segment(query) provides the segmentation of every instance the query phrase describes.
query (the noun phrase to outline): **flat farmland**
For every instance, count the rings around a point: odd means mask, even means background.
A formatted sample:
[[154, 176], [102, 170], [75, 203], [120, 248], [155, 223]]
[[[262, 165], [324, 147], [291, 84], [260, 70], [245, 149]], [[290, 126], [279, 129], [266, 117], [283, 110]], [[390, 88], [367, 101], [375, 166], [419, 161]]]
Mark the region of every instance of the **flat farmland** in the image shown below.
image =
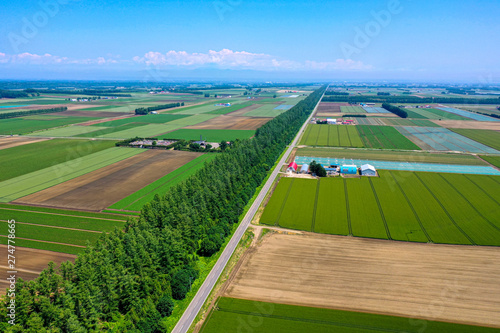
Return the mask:
[[459, 115], [447, 112], [446, 111], [432, 108], [416, 108], [412, 109], [409, 109], [410, 112], [409, 117], [412, 118], [416, 118], [415, 114], [419, 115], [428, 119], [438, 119], [461, 120], [470, 120], [469, 118], [463, 117]]
[[500, 132], [491, 130], [469, 129], [450, 129], [454, 132], [473, 140], [500, 151]]
[[301, 145], [318, 146], [354, 147], [363, 147], [363, 144], [357, 130], [354, 126], [346, 125], [325, 125], [309, 124], [303, 135], [300, 143]]
[[500, 156], [488, 156], [484, 155], [480, 157], [489, 163], [490, 163], [498, 168], [500, 168]]
[[31, 172], [0, 182], [1, 192], [0, 202], [9, 202], [22, 197], [45, 189], [99, 169], [125, 159], [144, 152], [144, 150], [136, 149], [114, 147], [110, 148], [65, 162]]
[[496, 122], [482, 122], [474, 121], [452, 120], [431, 120], [435, 123], [443, 127], [453, 129], [472, 129], [493, 130], [500, 131], [500, 123]]
[[185, 180], [202, 168], [204, 164], [210, 161], [218, 155], [214, 154], [204, 154], [187, 163], [181, 167], [169, 173], [163, 177], [121, 200], [109, 207], [109, 211], [117, 210], [118, 211], [140, 211], [145, 204], [152, 201], [155, 195], [165, 196], [170, 188]]
[[496, 332], [497, 330], [493, 328], [474, 326], [432, 321], [428, 320], [417, 325], [409, 318], [339, 310], [273, 303], [224, 297], [220, 297], [217, 302], [216, 307], [209, 315], [206, 324], [201, 328], [202, 333], [238, 332], [245, 328], [252, 328], [254, 323], [259, 323], [258, 331], [263, 333], [286, 332], [313, 332], [317, 333], [336, 332], [406, 332], [417, 333], [425, 326], [425, 332], [431, 333], [452, 332], [458, 333], [475, 332]]
[[362, 107], [354, 106], [341, 106], [341, 112], [344, 113], [366, 113], [366, 112]]
[[211, 129], [181, 129], [168, 133], [162, 136], [162, 138], [167, 139], [200, 140], [200, 136], [205, 140], [209, 142], [231, 141], [238, 139], [247, 139], [255, 135], [255, 130], [229, 130], [223, 129], [219, 130]]
[[[472, 247], [396, 242], [314, 234], [301, 235], [271, 234], [264, 239], [254, 252], [247, 256], [226, 290], [224, 296], [242, 299], [302, 306], [365, 312], [422, 319], [500, 328], [500, 286], [496, 278], [500, 273], [500, 253], [498, 248], [488, 247]], [[423, 327], [415, 326], [415, 333]], [[401, 325], [393, 330], [400, 331]], [[464, 327], [464, 332], [471, 331]]]
[[448, 151], [458, 151], [474, 153], [493, 154], [500, 154], [500, 151], [492, 148], [449, 130], [445, 128], [425, 127], [409, 127], [403, 126], [401, 127], [396, 127], [399, 132], [403, 134], [403, 135], [417, 144], [423, 149], [427, 150]]
[[270, 104], [265, 104], [256, 109], [246, 112], [242, 115], [249, 117], [265, 117], [269, 118], [270, 117], [272, 118], [277, 116], [287, 111], [286, 109], [277, 109], [275, 108], [279, 106], [279, 104], [274, 104], [268, 103]]
[[54, 207], [99, 211], [130, 195], [201, 155], [196, 153], [177, 151], [149, 150], [138, 155], [107, 166], [39, 192], [17, 199], [16, 203]]
[[256, 118], [239, 116], [224, 115], [220, 116], [201, 123], [191, 126], [185, 128], [188, 129], [217, 129], [240, 130], [256, 130], [264, 124], [271, 120], [273, 118]]
[[429, 242], [445, 244], [485, 245], [500, 246], [500, 211], [496, 208], [499, 204], [500, 190], [495, 176], [488, 176], [378, 170], [381, 178], [372, 178], [364, 177], [360, 179], [325, 178], [318, 180], [282, 178], [263, 212], [260, 223], [270, 225], [278, 225], [286, 228], [342, 235], [349, 234], [360, 237], [386, 239], [415, 242]]
[[360, 125], [356, 127], [365, 147], [383, 149], [393, 149], [416, 150], [421, 150], [418, 146], [405, 137], [394, 128], [389, 126], [380, 126]]
[[39, 138], [17, 137], [3, 137], [5, 138], [0, 138], [0, 150], [24, 145], [48, 140], [48, 139], [43, 138]]
[[[50, 140], [42, 139], [30, 139], [26, 138], [27, 142], [31, 140], [36, 140], [32, 144], [12, 147], [0, 150], [0, 182], [53, 166], [65, 162], [70, 162], [76, 159], [114, 147], [114, 141], [108, 141], [73, 140], [57, 139]], [[11, 139], [22, 139], [14, 137]]]
[[33, 136], [48, 137], [74, 137], [82, 135], [93, 132], [99, 130], [104, 130], [108, 128], [106, 127], [83, 126], [75, 125], [69, 125], [71, 126], [62, 127], [39, 132], [32, 133]]
[[104, 122], [92, 126], [114, 127], [123, 125], [131, 123], [150, 124], [161, 124], [188, 117], [190, 116], [188, 115], [170, 114], [150, 114], [148, 115], [136, 116], [124, 118], [121, 119]]
[[41, 120], [35, 120], [23, 118], [18, 118], [2, 119], [0, 126], [0, 135], [7, 135], [26, 134], [37, 131], [44, 130], [56, 127], [65, 126], [72, 124], [80, 123], [92, 120], [99, 119], [92, 117], [64, 117], [64, 118]]
[[304, 148], [299, 148], [296, 153], [296, 156], [327, 157], [335, 158], [356, 159], [405, 162], [420, 163], [434, 163], [445, 164], [468, 165], [486, 165], [482, 160], [472, 155], [467, 154], [445, 153], [431, 153], [424, 151], [416, 151], [412, 152], [402, 151], [376, 150], [356, 150], [341, 148], [313, 148], [308, 147]]
[[413, 119], [391, 118], [385, 118], [387, 119], [382, 119], [385, 124], [385, 125], [392, 126], [411, 126], [432, 127], [438, 127], [440, 126], [434, 123], [429, 120], [417, 119]]
[[[21, 247], [16, 247], [15, 255], [17, 260], [16, 265], [16, 269], [18, 272], [16, 275], [17, 278], [22, 278], [24, 281], [36, 279], [43, 269], [47, 268], [47, 262], [54, 262], [58, 266], [63, 262], [70, 260], [74, 261], [76, 257], [75, 255], [53, 252], [51, 251], [37, 250]], [[0, 265], [1, 272], [0, 277], [1, 280], [0, 285], [0, 294], [4, 295], [6, 289], [9, 285], [7, 281], [8, 273], [7, 275], [8, 267], [5, 265]], [[8, 251], [7, 245], [0, 245], [0, 252], [6, 259], [8, 254], [7, 249]]]

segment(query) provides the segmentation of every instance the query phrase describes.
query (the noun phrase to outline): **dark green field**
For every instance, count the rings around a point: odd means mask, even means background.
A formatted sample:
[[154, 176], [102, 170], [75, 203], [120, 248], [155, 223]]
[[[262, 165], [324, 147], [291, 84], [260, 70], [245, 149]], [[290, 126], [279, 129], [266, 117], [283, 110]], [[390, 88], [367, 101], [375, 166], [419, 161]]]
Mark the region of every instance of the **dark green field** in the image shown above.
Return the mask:
[[500, 246], [500, 210], [498, 210], [500, 193], [500, 177], [491, 176], [429, 173], [423, 172], [388, 171], [382, 170], [379, 177], [355, 179], [331, 178], [324, 178], [320, 180], [285, 178], [281, 180], [266, 207], [260, 220], [261, 224], [276, 225], [287, 228], [324, 233], [393, 240], [450, 244], [485, 245]]
[[348, 125], [323, 125], [313, 124], [307, 126], [307, 128], [303, 135], [300, 143], [301, 145], [316, 146], [325, 146], [348, 147], [363, 147], [363, 143], [355, 127]]
[[154, 123], [159, 124], [166, 123], [175, 120], [184, 118], [189, 117], [189, 115], [169, 114], [148, 114], [150, 115], [136, 116], [110, 121], [97, 124], [93, 125], [94, 126], [113, 127], [120, 126], [132, 123], [141, 124], [139, 125], [152, 124]]
[[203, 140], [210, 142], [231, 141], [238, 139], [247, 139], [251, 137], [255, 134], [255, 130], [228, 130], [206, 129], [180, 129], [163, 135], [161, 139], [173, 139], [196, 140], [200, 140], [200, 136], [202, 136]]
[[382, 332], [441, 333], [445, 332], [464, 333], [475, 332], [479, 333], [498, 332], [498, 329], [432, 321], [422, 321], [412, 320], [408, 318], [319, 308], [307, 307], [230, 298], [223, 297], [218, 300], [217, 305], [208, 317], [201, 331], [203, 333], [248, 332], [274, 333], [278, 332], [297, 333], [312, 332], [316, 333], [327, 332]]
[[394, 128], [389, 126], [359, 125], [356, 126], [363, 141], [365, 147], [371, 148], [386, 149], [393, 149], [416, 150], [421, 150], [421, 148], [416, 145], [400, 133]]
[[0, 123], [0, 135], [6, 135], [27, 134], [35, 131], [44, 130], [56, 127], [79, 123], [94, 120], [100, 118], [90, 117], [64, 117], [56, 119], [50, 118], [46, 120], [36, 120], [21, 118], [2, 119]]
[[492, 164], [497, 167], [500, 168], [500, 156], [481, 156], [481, 158]]

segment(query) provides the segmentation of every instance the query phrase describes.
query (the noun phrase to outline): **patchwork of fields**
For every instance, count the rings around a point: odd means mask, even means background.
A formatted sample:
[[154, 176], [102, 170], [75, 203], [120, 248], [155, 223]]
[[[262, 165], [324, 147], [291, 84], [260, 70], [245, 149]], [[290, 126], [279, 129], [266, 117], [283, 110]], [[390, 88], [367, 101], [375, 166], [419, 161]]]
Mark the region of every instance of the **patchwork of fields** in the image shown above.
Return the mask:
[[365, 111], [362, 107], [356, 106], [341, 106], [341, 112], [344, 113], [351, 113], [349, 114], [356, 113], [365, 113], [368, 111]]
[[406, 172], [402, 171], [379, 171], [380, 178], [343, 179], [339, 178], [326, 178], [319, 180], [282, 178], [265, 209], [260, 222], [269, 225], [277, 225], [288, 228], [323, 233], [395, 240], [451, 244], [500, 245], [500, 218], [498, 209], [500, 193], [499, 178], [493, 176]]
[[409, 127], [404, 126], [400, 127], [396, 127], [400, 133], [417, 144], [423, 149], [427, 150], [448, 151], [458, 151], [475, 153], [500, 154], [500, 151], [494, 149], [472, 140], [468, 138], [453, 132], [445, 128], [423, 127]]
[[500, 151], [500, 132], [491, 130], [459, 129], [451, 129], [452, 131], [461, 135], [468, 138], [483, 144], [499, 151]]
[[359, 135], [355, 127], [347, 125], [318, 125], [314, 124], [312, 125], [308, 125], [306, 130], [303, 135], [301, 140], [300, 145], [319, 146], [328, 146], [351, 147], [363, 147], [363, 144]]

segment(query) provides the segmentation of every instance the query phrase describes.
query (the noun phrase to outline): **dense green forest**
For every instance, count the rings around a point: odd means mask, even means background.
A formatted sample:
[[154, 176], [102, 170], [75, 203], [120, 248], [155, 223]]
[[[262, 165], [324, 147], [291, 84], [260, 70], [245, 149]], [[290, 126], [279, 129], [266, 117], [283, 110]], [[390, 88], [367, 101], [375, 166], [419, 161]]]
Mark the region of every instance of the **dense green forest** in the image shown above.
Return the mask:
[[406, 118], [408, 117], [408, 113], [405, 110], [398, 107], [392, 105], [388, 103], [383, 103], [382, 106], [384, 109], [397, 115], [402, 118]]
[[146, 115], [150, 112], [165, 109], [173, 108], [177, 107], [184, 106], [184, 102], [180, 103], [172, 103], [160, 105], [144, 108], [143, 107], [135, 109], [135, 114], [138, 115]]
[[[169, 330], [164, 321], [171, 313], [176, 301], [184, 298], [198, 275], [198, 256], [209, 256], [220, 250], [225, 238], [229, 236], [248, 202], [286, 146], [290, 143], [319, 100], [327, 86], [323, 86], [295, 106], [258, 129], [253, 139], [236, 141], [189, 179], [170, 190], [167, 196], [156, 196], [154, 200], [144, 206], [139, 219], [128, 221], [125, 230], [115, 230], [109, 234], [103, 234], [95, 244], [90, 244], [82, 255], [78, 256], [74, 263], [65, 261], [58, 269], [52, 264], [34, 281], [25, 282], [19, 280], [16, 287], [16, 326], [11, 326], [4, 320], [0, 325], [0, 330], [8, 332], [92, 332], [99, 331], [128, 332], [164, 332]], [[4, 297], [0, 307], [0, 316], [7, 318], [9, 297]]]

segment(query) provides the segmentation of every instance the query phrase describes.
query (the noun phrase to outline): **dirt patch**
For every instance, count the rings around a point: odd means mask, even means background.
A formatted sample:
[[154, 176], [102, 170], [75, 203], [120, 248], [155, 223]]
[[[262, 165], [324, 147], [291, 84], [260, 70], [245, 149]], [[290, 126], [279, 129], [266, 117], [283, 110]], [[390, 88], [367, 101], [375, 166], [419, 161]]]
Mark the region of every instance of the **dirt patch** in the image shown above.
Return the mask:
[[28, 144], [38, 142], [50, 140], [47, 138], [39, 138], [17, 137], [2, 137], [4, 138], [0, 138], [0, 150], [9, 148]]
[[[25, 280], [33, 280], [40, 274], [43, 269], [47, 268], [48, 263], [51, 261], [55, 262], [58, 267], [61, 263], [69, 260], [73, 261], [77, 257], [74, 255], [49, 251], [25, 248], [16, 246], [15, 256], [16, 258], [16, 268], [17, 272], [16, 277]], [[6, 279], [8, 276], [7, 271], [9, 270], [7, 266], [7, 260], [8, 250], [7, 245], [0, 245], [0, 252], [5, 261], [0, 266], [0, 295], [5, 295], [5, 291], [9, 286], [9, 285]]]
[[500, 273], [500, 248], [409, 243], [312, 234], [302, 235], [287, 235], [275, 234], [266, 237], [257, 251], [249, 256], [226, 291], [226, 296], [262, 301], [384, 314], [484, 326], [500, 327], [500, 285], [497, 280]]
[[178, 151], [150, 150], [145, 152], [63, 183], [16, 200], [15, 203], [31, 204], [51, 207], [100, 211], [162, 177], [201, 155], [197, 153]]
[[255, 130], [274, 118], [262, 118], [242, 117], [238, 117], [225, 115], [221, 115], [221, 116], [214, 118], [196, 125], [186, 127], [186, 129], [213, 129], [248, 130]]
[[487, 122], [475, 121], [453, 120], [431, 120], [432, 122], [446, 128], [472, 129], [480, 129], [493, 130], [500, 131], [500, 122]]

